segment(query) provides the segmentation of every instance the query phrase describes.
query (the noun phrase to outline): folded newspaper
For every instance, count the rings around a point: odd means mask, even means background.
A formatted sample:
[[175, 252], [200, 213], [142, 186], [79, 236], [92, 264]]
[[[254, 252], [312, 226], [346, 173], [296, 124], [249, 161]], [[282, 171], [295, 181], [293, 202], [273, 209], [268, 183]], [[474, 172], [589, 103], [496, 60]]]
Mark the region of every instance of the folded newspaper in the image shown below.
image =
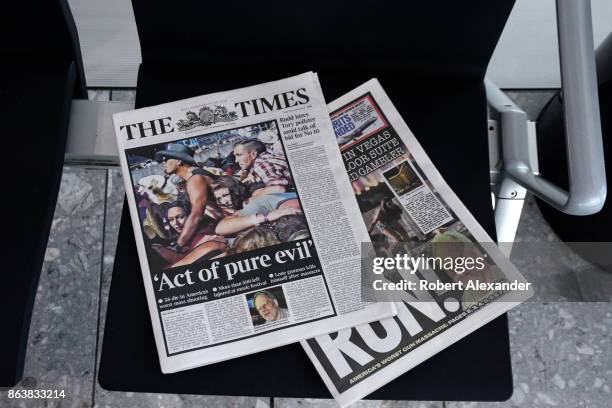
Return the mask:
[[371, 296], [372, 289], [385, 289], [395, 295], [398, 316], [302, 341], [302, 345], [337, 402], [344, 407], [366, 396], [528, 298], [532, 293], [529, 285], [495, 245], [490, 238], [444, 181], [390, 101], [378, 81], [372, 80], [329, 104], [333, 127], [363, 220], [367, 226], [375, 255], [369, 268], [364, 262], [361, 282], [364, 296]]
[[369, 239], [342, 162], [316, 74], [306, 73], [288, 79], [117, 114], [113, 116], [127, 196], [161, 368], [164, 373], [175, 372], [273, 348], [337, 330], [395, 315], [395, 304], [363, 302], [360, 295], [360, 244]]

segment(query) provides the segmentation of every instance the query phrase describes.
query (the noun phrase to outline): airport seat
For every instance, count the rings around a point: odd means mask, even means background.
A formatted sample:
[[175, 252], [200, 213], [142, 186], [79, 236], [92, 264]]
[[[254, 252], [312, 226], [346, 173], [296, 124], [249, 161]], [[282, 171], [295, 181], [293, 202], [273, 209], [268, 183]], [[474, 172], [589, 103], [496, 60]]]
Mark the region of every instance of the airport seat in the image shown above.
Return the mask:
[[[513, 5], [513, 0], [490, 2], [484, 0], [462, 3], [449, 1], [409, 2], [377, 6], [362, 0], [343, 5], [318, 0], [301, 4], [276, 1], [236, 5], [229, 9], [223, 4], [204, 4], [193, 1], [175, 2], [171, 6], [159, 1], [132, 0], [144, 58], [139, 70], [136, 107], [144, 107], [217, 91], [227, 90], [282, 78], [310, 70], [318, 72], [326, 100], [331, 101], [372, 77], [377, 77], [402, 115], [448, 183], [491, 236], [496, 238], [490, 192], [487, 135], [487, 104], [483, 81], [487, 65]], [[299, 344], [292, 345], [175, 374], [162, 374], [159, 366], [128, 209], [124, 206], [110, 293], [98, 381], [105, 389], [120, 391], [305, 398], [330, 398], [330, 394]], [[503, 315], [372, 394], [367, 398], [405, 400], [505, 400], [513, 393], [507, 317]], [[263, 366], [266, 375], [256, 375]]]
[[3, 130], [3, 161], [5, 176], [3, 180], [6, 202], [4, 218], [5, 232], [1, 237], [0, 256], [3, 260], [3, 294], [0, 298], [0, 309], [4, 311], [2, 321], [2, 334], [0, 338], [0, 387], [12, 387], [21, 379], [27, 346], [31, 315], [60, 185], [71, 104], [73, 98], [87, 98], [78, 37], [66, 0], [54, 0], [32, 4], [25, 2], [11, 2], [3, 7], [0, 50], [3, 61], [0, 68], [0, 120]]

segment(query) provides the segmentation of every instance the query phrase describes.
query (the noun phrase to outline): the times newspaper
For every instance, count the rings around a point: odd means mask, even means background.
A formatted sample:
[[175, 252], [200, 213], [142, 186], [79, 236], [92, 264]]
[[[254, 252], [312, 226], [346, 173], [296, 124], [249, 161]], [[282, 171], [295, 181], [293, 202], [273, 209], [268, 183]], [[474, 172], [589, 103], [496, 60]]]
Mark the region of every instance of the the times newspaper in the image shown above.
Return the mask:
[[162, 371], [170, 373], [265, 350], [396, 314], [393, 303], [364, 303], [360, 296], [360, 243], [369, 240], [345, 172], [317, 77], [311, 72], [287, 79], [113, 115], [123, 174], [151, 318]]
[[[388, 98], [378, 81], [373, 79], [329, 105], [332, 123], [350, 181], [376, 255], [383, 258], [392, 258], [400, 254], [411, 254], [417, 261], [430, 259], [424, 255], [442, 256], [441, 252], [458, 242], [465, 251], [480, 251], [487, 259], [475, 273], [459, 274], [441, 267], [428, 268], [423, 261], [413, 274], [401, 274], [405, 280], [419, 281], [472, 282], [488, 283], [517, 282], [526, 283], [524, 279], [501, 253], [488, 236], [444, 181]], [[395, 293], [398, 316], [306, 340], [302, 344], [333, 396], [341, 406], [346, 406], [364, 397], [531, 296], [531, 291], [513, 292], [465, 287], [461, 290], [403, 290]], [[361, 284], [368, 280], [364, 273]]]

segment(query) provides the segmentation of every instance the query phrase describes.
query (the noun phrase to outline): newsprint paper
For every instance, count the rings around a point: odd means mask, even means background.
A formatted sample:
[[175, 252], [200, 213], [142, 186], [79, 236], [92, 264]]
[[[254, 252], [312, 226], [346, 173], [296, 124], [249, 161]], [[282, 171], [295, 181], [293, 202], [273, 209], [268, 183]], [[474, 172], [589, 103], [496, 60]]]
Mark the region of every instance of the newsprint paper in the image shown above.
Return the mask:
[[319, 83], [315, 73], [307, 73], [287, 79], [113, 115], [127, 196], [161, 368], [164, 373], [175, 372], [273, 348], [325, 333], [395, 315], [393, 303], [363, 303], [360, 296], [360, 244], [368, 237], [343, 166]]
[[[370, 81], [329, 105], [332, 122], [345, 166], [376, 254], [388, 258], [404, 252], [425, 260], [424, 254], [441, 247], [440, 243], [465, 243], [486, 252], [489, 259], [478, 272], [459, 276], [451, 271], [446, 277], [449, 282], [475, 277], [488, 282], [519, 282], [528, 287], [523, 278], [503, 255], [444, 181], [390, 101], [376, 79]], [[440, 290], [400, 291], [396, 303], [398, 316], [306, 340], [302, 344], [331, 393], [341, 406], [346, 406], [364, 397], [531, 296], [531, 289], [509, 296], [509, 292], [465, 289], [449, 291]], [[432, 271], [419, 267], [414, 275], [402, 275], [406, 279], [431, 280]], [[434, 271], [438, 277], [446, 273], [441, 267]]]

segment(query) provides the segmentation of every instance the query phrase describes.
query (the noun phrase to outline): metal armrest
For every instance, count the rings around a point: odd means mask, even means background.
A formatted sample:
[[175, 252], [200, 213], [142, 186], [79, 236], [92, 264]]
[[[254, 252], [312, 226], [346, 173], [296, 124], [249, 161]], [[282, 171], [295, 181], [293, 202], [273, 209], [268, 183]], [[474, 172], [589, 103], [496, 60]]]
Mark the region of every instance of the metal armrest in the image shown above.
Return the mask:
[[605, 202], [607, 191], [594, 52], [590, 0], [557, 0], [557, 19], [559, 39], [560, 59], [569, 180], [569, 191], [566, 191], [541, 177], [530, 164], [532, 158], [537, 155], [534, 144], [528, 143], [527, 122], [527, 115], [519, 108], [492, 82], [485, 79], [487, 98], [490, 105], [500, 113], [502, 145], [503, 169], [506, 175], [560, 211], [573, 215], [589, 215], [600, 211]]

